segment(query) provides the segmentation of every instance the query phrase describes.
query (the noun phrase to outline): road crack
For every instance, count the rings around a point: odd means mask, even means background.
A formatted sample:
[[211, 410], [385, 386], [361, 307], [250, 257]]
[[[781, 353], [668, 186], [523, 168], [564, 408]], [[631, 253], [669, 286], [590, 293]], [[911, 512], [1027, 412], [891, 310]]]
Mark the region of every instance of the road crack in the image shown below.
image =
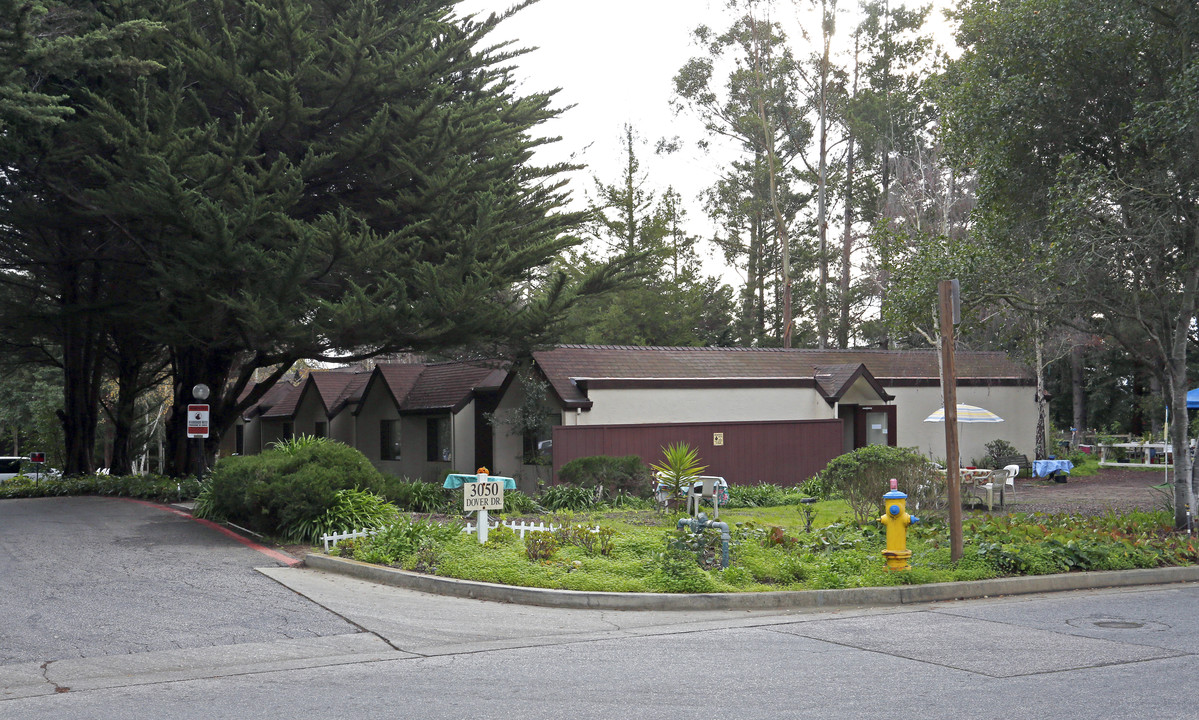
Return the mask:
[[60, 685], [54, 681], [49, 676], [49, 671], [50, 665], [55, 661], [45, 661], [40, 667], [43, 673], [43, 677], [46, 682], [54, 687], [55, 693], [65, 693], [70, 692], [70, 687]]

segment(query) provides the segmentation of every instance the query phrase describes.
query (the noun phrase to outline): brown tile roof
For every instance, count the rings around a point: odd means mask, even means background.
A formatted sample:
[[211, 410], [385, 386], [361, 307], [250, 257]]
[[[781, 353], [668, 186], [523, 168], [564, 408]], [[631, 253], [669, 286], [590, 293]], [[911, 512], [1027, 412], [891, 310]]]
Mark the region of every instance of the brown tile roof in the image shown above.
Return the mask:
[[864, 379], [884, 401], [889, 401], [895, 397], [888, 394], [865, 365], [861, 363], [840, 365], [818, 366], [815, 369], [814, 381], [817, 389], [825, 399], [834, 402], [839, 401], [858, 379]]
[[[376, 367], [375, 374], [380, 377], [391, 394], [398, 407], [402, 407], [405, 400], [412, 390], [424, 369], [423, 365], [411, 364], [381, 363]], [[367, 392], [365, 386], [362, 392]]]
[[[786, 380], [814, 380], [818, 367], [862, 365], [884, 386], [893, 381], [916, 379], [937, 380], [940, 372], [935, 350], [841, 350], [651, 347], [570, 345], [535, 353], [534, 358], [558, 395], [569, 406], [586, 406], [590, 404], [576, 381], [595, 379], [745, 380], [750, 379]], [[959, 352], [954, 357], [959, 379], [1027, 381], [1032, 377], [1029, 369], [1012, 361], [1002, 352]]]
[[347, 393], [347, 389], [357, 381], [365, 383], [366, 373], [360, 371], [356, 372], [348, 372], [338, 369], [311, 370], [307, 381], [314, 386], [323, 405], [327, 416], [331, 417], [335, 414]]
[[508, 372], [495, 363], [479, 362], [448, 362], [425, 365], [419, 378], [400, 406], [401, 411], [426, 411], [447, 409], [453, 412], [460, 410], [473, 396], [476, 389], [499, 388]]
[[294, 415], [306, 383], [294, 385], [287, 381], [280, 380], [266, 392], [256, 405], [249, 410], [247, 414], [255, 411], [264, 418], [285, 418]]

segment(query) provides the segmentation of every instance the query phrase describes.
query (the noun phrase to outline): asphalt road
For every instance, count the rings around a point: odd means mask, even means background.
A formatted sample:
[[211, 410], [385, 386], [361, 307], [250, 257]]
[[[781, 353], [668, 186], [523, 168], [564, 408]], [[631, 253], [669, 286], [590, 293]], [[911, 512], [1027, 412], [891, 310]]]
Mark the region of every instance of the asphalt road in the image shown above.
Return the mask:
[[112, 498], [83, 497], [0, 500], [0, 666], [21, 662], [40, 662], [356, 633], [356, 627], [256, 572], [253, 568], [276, 564], [269, 558], [204, 525], [147, 504]]
[[[44, 501], [0, 501], [0, 568], [6, 589], [16, 573], [33, 575], [15, 582], [47, 605], [34, 611], [6, 596], [0, 603], [5, 621], [0, 668], [0, 719], [266, 718], [324, 717], [347, 718], [846, 718], [894, 716], [929, 718], [1191, 718], [1197, 715], [1189, 684], [1197, 672], [1199, 586], [1191, 584], [960, 601], [890, 609], [840, 609], [815, 612], [637, 612], [538, 608], [428, 595], [302, 568], [285, 568], [197, 524], [156, 509], [115, 500], [61, 500], [15, 509], [10, 505]], [[14, 517], [37, 514], [58, 518], [56, 531], [34, 559], [35, 543], [14, 540]], [[8, 625], [34, 621], [38, 630], [19, 632], [19, 653], [10, 654]], [[123, 611], [125, 583], [137, 586], [138, 611]], [[103, 633], [88, 625], [115, 614]], [[169, 601], [150, 603], [156, 587]], [[104, 588], [91, 602], [86, 587]]]

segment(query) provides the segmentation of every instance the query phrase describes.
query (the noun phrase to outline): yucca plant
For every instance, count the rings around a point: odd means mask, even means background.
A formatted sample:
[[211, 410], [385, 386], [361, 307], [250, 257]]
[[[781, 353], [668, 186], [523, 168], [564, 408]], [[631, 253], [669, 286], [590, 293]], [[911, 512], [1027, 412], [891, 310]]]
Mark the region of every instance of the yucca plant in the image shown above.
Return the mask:
[[663, 489], [670, 498], [682, 497], [691, 486], [696, 478], [701, 476], [707, 465], [700, 465], [698, 450], [685, 443], [676, 443], [663, 448], [663, 461], [659, 464], [649, 464], [657, 475], [659, 488]]

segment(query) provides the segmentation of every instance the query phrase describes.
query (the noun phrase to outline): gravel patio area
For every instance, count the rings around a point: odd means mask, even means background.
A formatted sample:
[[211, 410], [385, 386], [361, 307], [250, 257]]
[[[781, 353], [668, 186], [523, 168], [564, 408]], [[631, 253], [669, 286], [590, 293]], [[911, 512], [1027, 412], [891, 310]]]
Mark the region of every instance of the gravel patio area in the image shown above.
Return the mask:
[[[1015, 493], [1007, 492], [1005, 510], [1011, 512], [1062, 512], [1098, 514], [1111, 510], [1152, 510], [1165, 509], [1172, 494], [1172, 488], [1162, 486], [1166, 481], [1165, 469], [1139, 470], [1116, 468], [1102, 468], [1095, 476], [1069, 477], [1065, 483], [1022, 476], [1016, 478]], [[985, 511], [985, 506], [975, 502], [974, 507]], [[1173, 482], [1174, 477], [1171, 471], [1168, 481]]]

